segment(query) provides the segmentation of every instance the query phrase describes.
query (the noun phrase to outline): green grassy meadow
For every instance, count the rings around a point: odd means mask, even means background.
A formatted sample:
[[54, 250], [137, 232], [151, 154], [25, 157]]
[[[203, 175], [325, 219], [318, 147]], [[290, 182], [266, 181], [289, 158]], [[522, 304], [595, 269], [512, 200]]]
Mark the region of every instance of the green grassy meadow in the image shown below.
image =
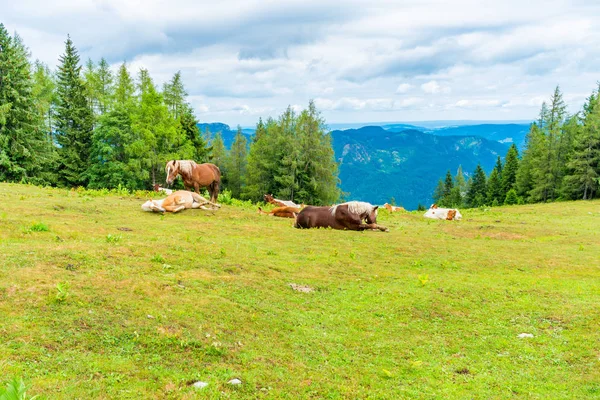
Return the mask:
[[[289, 399], [312, 398], [339, 399], [600, 399], [600, 201], [559, 203], [464, 211], [462, 222], [426, 221], [421, 212], [389, 214], [381, 210], [378, 222], [391, 228], [389, 233], [293, 229], [291, 220], [257, 215], [256, 207], [224, 205], [220, 211], [187, 210], [179, 214], [158, 215], [140, 211], [141, 198], [0, 183], [0, 381], [22, 376], [30, 393], [50, 399], [255, 398]], [[315, 291], [306, 293], [291, 290], [290, 283], [310, 286]], [[210, 383], [202, 390], [190, 385], [197, 380]], [[243, 383], [234, 387], [226, 382], [238, 377]], [[517, 338], [520, 333], [532, 333], [534, 338]]]

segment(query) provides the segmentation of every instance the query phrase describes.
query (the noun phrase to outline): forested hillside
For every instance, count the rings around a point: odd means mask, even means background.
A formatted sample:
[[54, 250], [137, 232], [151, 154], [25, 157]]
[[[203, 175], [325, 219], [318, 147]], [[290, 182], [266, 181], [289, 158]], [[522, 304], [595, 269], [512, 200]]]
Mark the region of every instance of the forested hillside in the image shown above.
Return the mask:
[[516, 145], [511, 147], [503, 161], [499, 156], [496, 165], [488, 177], [479, 164], [469, 181], [465, 183], [462, 173], [453, 178], [451, 171], [447, 171], [445, 179], [440, 179], [433, 195], [436, 202], [444, 206], [473, 207], [492, 205], [546, 202], [558, 200], [590, 199], [598, 197], [600, 185], [600, 93], [597, 89], [589, 96], [582, 110], [572, 115], [568, 115], [561, 91], [558, 86], [551, 97], [550, 102], [542, 104], [538, 120], [532, 124], [526, 137], [521, 159]]
[[405, 130], [398, 132], [385, 130], [381, 127], [371, 127], [332, 132], [333, 141], [336, 158], [340, 164], [341, 187], [346, 199], [360, 199], [379, 204], [392, 201], [411, 209], [417, 208], [418, 204], [428, 204], [431, 200], [430, 194], [435, 186], [435, 178], [448, 168], [455, 170], [461, 165], [471, 170], [480, 162], [487, 168], [491, 170], [498, 155], [506, 152], [506, 145], [478, 137], [448, 137], [436, 136], [416, 130]]

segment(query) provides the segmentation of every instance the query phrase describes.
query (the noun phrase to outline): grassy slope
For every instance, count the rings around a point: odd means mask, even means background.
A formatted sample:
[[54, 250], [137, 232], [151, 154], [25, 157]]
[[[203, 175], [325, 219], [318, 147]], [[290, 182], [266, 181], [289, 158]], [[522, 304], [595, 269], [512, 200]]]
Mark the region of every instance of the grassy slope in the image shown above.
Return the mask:
[[[419, 213], [380, 215], [380, 222], [390, 227], [391, 233], [292, 229], [290, 220], [258, 216], [253, 209], [227, 206], [215, 213], [193, 210], [165, 217], [140, 211], [140, 198], [97, 197], [60, 190], [0, 184], [0, 316], [0, 377], [23, 376], [34, 392], [53, 398], [245, 398], [540, 398], [587, 398], [600, 396], [600, 265], [600, 201], [497, 208], [487, 211], [465, 210], [462, 222], [426, 221]], [[288, 283], [308, 284], [317, 289], [312, 293], [292, 292]], [[68, 282], [66, 301], [57, 300], [56, 284]], [[186, 384], [197, 379], [211, 383], [200, 392]], [[46, 223], [49, 232], [27, 232], [34, 222]], [[237, 377], [244, 382], [240, 387], [229, 387], [227, 380]], [[522, 332], [535, 334], [534, 339], [517, 339]]]

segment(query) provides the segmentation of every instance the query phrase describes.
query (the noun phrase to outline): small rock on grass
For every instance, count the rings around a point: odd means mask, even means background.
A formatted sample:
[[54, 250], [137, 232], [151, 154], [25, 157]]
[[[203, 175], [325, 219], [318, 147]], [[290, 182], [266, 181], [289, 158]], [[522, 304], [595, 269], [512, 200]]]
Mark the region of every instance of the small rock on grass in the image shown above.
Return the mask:
[[192, 386], [196, 388], [201, 389], [209, 385], [208, 384], [207, 382], [206, 382], [198, 381], [194, 383], [193, 384]]
[[294, 283], [290, 283], [289, 286], [294, 290], [299, 292], [308, 293], [309, 293], [315, 290], [311, 287], [307, 285], [299, 285]]
[[534, 336], [533, 334], [527, 333], [522, 333], [518, 335], [518, 338], [533, 338]]
[[243, 382], [239, 379], [235, 378], [231, 380], [228, 383], [232, 385], [238, 385], [242, 383]]

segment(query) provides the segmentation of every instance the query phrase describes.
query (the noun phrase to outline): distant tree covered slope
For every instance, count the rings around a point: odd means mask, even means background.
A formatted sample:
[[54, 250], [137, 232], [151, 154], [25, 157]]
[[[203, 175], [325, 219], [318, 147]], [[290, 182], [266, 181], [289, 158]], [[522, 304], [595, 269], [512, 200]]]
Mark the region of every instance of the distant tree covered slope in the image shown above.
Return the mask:
[[332, 132], [333, 144], [336, 158], [340, 165], [341, 191], [348, 193], [345, 198], [368, 201], [377, 204], [382, 204], [394, 198], [396, 202], [410, 209], [415, 209], [419, 203], [426, 205], [432, 201], [431, 195], [438, 178], [448, 170], [455, 172], [461, 164], [464, 171], [473, 171], [479, 162], [487, 172], [493, 168], [498, 155], [503, 156], [509, 147], [505, 144], [473, 136], [436, 136], [416, 130], [406, 130], [398, 132], [387, 131], [380, 127], [368, 126], [358, 129]]

